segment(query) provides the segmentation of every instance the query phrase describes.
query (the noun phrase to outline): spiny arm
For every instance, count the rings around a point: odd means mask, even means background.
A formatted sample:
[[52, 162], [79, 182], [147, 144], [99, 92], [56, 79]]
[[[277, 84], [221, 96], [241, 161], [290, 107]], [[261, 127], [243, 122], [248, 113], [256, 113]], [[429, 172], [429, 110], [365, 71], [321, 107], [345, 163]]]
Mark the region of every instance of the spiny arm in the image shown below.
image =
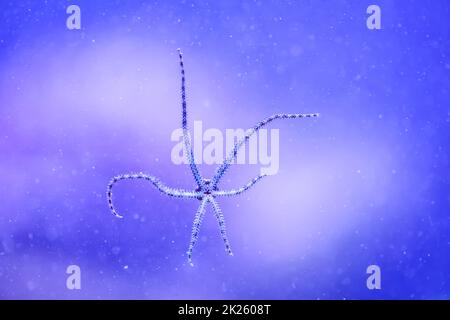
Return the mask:
[[238, 189], [234, 189], [227, 191], [217, 191], [213, 192], [213, 195], [216, 196], [227, 196], [238, 195], [246, 191], [252, 187], [254, 185], [261, 179], [267, 176], [267, 174], [263, 174], [258, 176], [253, 179], [248, 183], [242, 187]]
[[107, 196], [109, 207], [111, 211], [115, 216], [119, 218], [123, 218], [115, 209], [113, 204], [112, 195], [112, 189], [115, 184], [119, 181], [124, 180], [142, 179], [150, 182], [161, 192], [167, 195], [175, 197], [184, 198], [194, 198], [199, 196], [200, 194], [196, 192], [192, 192], [180, 189], [175, 189], [165, 186], [160, 180], [155, 177], [142, 173], [138, 173], [136, 174], [125, 174], [116, 176], [112, 178], [107, 188]]
[[198, 239], [198, 237], [200, 229], [206, 210], [206, 205], [209, 200], [209, 197], [204, 197], [198, 209], [194, 219], [189, 247], [187, 253], [189, 265], [193, 266], [192, 257], [193, 250]]
[[252, 128], [248, 130], [245, 135], [241, 140], [236, 143], [232, 151], [228, 155], [224, 162], [218, 167], [212, 180], [212, 184], [215, 188], [218, 183], [230, 166], [232, 161], [236, 158], [239, 150], [250, 138], [252, 136], [262, 128], [271, 122], [278, 119], [286, 119], [309, 118], [317, 117], [319, 116], [318, 112], [313, 114], [277, 114], [267, 118], [256, 125]]
[[179, 58], [181, 71], [181, 87], [182, 109], [182, 122], [183, 138], [186, 156], [188, 161], [193, 175], [198, 187], [203, 187], [203, 180], [196, 164], [195, 165], [195, 160], [192, 148], [191, 141], [188, 129], [187, 122], [187, 107], [186, 96], [185, 81], [186, 83], [185, 77], [185, 73], [182, 53], [180, 49], [178, 49]]
[[226, 233], [226, 229], [225, 220], [221, 210], [216, 200], [212, 197], [209, 199], [213, 206], [214, 214], [218, 222], [221, 235], [225, 246], [225, 250], [229, 255], [233, 255], [229, 241]]

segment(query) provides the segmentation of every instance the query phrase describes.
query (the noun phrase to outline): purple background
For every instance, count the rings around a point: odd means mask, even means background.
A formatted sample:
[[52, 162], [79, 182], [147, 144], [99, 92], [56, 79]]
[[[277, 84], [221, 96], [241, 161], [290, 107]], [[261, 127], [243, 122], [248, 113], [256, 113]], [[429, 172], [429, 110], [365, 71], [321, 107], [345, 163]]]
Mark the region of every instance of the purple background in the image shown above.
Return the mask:
[[[240, 299], [362, 299], [448, 299], [450, 294], [449, 222], [450, 196], [449, 146], [450, 104], [450, 54], [449, 31], [450, 3], [446, 0], [420, 1], [179, 1], [35, 1], [0, 1], [0, 259], [0, 299], [146, 298], [150, 299], [209, 298]], [[125, 218], [116, 220], [107, 209], [105, 190], [110, 177], [120, 173], [143, 171], [161, 178], [168, 186], [194, 188], [188, 166], [172, 164], [170, 133], [180, 126], [179, 72], [176, 50], [179, 46], [184, 50], [188, 85], [189, 124], [202, 119], [205, 128], [248, 128], [271, 113], [321, 112], [321, 119], [278, 122], [271, 128], [280, 128], [280, 171], [240, 197], [220, 199], [235, 257], [226, 256], [214, 217], [208, 211], [194, 255], [195, 268], [188, 266], [185, 254], [198, 201], [170, 199], [145, 182], [122, 182], [115, 190], [116, 206]], [[239, 187], [260, 172], [257, 165], [232, 166], [222, 186]], [[375, 3], [382, 8], [382, 31], [369, 31], [366, 26], [366, 6]], [[369, 291], [366, 287], [366, 268], [375, 263], [382, 269], [382, 291]], [[81, 266], [82, 290], [66, 290], [66, 267], [72, 263]], [[68, 30], [65, 25], [67, 5], [78, 4], [82, 12], [82, 30]], [[200, 166], [205, 176], [212, 174], [215, 166]]]

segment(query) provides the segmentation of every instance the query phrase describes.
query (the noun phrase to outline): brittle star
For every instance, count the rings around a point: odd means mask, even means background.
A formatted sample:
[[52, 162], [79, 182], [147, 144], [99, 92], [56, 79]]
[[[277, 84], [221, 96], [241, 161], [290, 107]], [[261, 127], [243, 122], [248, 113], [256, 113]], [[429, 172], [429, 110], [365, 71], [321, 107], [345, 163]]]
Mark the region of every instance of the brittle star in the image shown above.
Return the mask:
[[186, 85], [183, 57], [180, 49], [178, 49], [179, 63], [181, 71], [181, 91], [182, 113], [182, 127], [184, 151], [197, 186], [195, 190], [189, 191], [176, 188], [171, 188], [162, 183], [159, 179], [153, 176], [142, 173], [126, 174], [115, 176], [110, 182], [107, 188], [107, 195], [109, 207], [112, 213], [119, 218], [123, 217], [114, 209], [112, 198], [112, 189], [115, 183], [121, 180], [134, 179], [142, 179], [150, 182], [161, 192], [169, 196], [180, 198], [196, 199], [200, 201], [200, 205], [196, 213], [193, 223], [191, 237], [187, 253], [188, 261], [193, 267], [192, 258], [193, 250], [198, 239], [200, 229], [206, 210], [207, 204], [211, 204], [219, 226], [221, 236], [224, 243], [226, 252], [230, 255], [233, 255], [231, 247], [226, 233], [225, 220], [216, 198], [222, 196], [232, 196], [241, 194], [249, 189], [267, 175], [261, 174], [239, 189], [232, 189], [227, 191], [219, 190], [218, 185], [220, 181], [232, 163], [236, 158], [241, 147], [256, 133], [263, 127], [272, 122], [279, 119], [290, 119], [318, 117], [319, 113], [309, 114], [276, 114], [261, 121], [251, 128], [246, 131], [244, 136], [238, 141], [222, 163], [218, 166], [212, 179], [205, 179], [200, 173], [194, 158], [190, 135], [188, 130], [187, 121]]

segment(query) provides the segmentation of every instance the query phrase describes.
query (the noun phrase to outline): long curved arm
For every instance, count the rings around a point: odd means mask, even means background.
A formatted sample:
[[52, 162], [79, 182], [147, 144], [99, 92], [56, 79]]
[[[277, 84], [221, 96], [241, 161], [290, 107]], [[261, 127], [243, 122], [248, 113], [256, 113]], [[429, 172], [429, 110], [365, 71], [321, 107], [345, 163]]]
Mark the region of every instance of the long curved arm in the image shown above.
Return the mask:
[[113, 204], [112, 195], [112, 188], [118, 181], [130, 179], [130, 180], [137, 179], [142, 179], [150, 182], [161, 192], [169, 196], [181, 198], [196, 198], [201, 194], [197, 192], [192, 192], [181, 189], [175, 189], [165, 186], [158, 178], [142, 173], [138, 173], [136, 174], [125, 174], [116, 176], [112, 178], [107, 188], [107, 196], [109, 207], [111, 211], [115, 216], [119, 218], [123, 218], [115, 209]]
[[267, 118], [256, 125], [252, 128], [248, 129], [244, 137], [239, 141], [235, 145], [233, 149], [229, 154], [225, 160], [217, 169], [211, 183], [213, 187], [216, 187], [220, 180], [223, 176], [230, 166], [232, 161], [236, 158], [239, 150], [250, 138], [252, 136], [262, 128], [271, 122], [278, 119], [286, 119], [309, 118], [317, 117], [319, 116], [318, 112], [313, 114], [277, 114]]
[[187, 125], [187, 107], [186, 96], [185, 81], [186, 83], [185, 77], [185, 73], [182, 53], [180, 49], [178, 49], [179, 58], [181, 71], [181, 87], [182, 109], [182, 122], [183, 138], [185, 150], [186, 155], [193, 175], [198, 187], [202, 188], [204, 185], [203, 180], [196, 164], [195, 165], [195, 160], [192, 148], [191, 141]]
[[252, 187], [254, 185], [261, 179], [269, 175], [265, 174], [263, 174], [258, 176], [253, 179], [248, 183], [242, 187], [238, 189], [234, 189], [227, 191], [216, 191], [212, 193], [215, 196], [229, 196], [238, 195], [246, 191]]
[[218, 222], [219, 226], [219, 228], [223, 242], [224, 242], [225, 250], [229, 255], [233, 255], [231, 247], [227, 236], [226, 229], [225, 220], [220, 207], [217, 202], [212, 196], [209, 201], [212, 203], [214, 214]]
[[200, 205], [197, 211], [194, 219], [189, 247], [187, 252], [188, 260], [191, 266], [193, 266], [192, 259], [192, 255], [194, 247], [198, 239], [198, 237], [200, 229], [206, 210], [206, 204], [210, 201], [210, 197], [204, 197], [202, 200]]

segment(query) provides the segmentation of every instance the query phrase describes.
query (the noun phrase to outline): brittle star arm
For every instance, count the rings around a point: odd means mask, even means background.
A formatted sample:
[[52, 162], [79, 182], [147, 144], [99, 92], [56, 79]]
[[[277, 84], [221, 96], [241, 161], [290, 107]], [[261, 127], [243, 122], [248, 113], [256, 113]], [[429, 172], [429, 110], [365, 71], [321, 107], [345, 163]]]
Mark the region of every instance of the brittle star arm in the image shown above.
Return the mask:
[[245, 136], [235, 144], [233, 150], [230, 152], [225, 160], [217, 169], [212, 180], [212, 186], [216, 187], [220, 180], [223, 176], [230, 166], [232, 162], [237, 156], [239, 149], [257, 132], [263, 127], [275, 120], [280, 119], [286, 119], [309, 118], [317, 117], [319, 116], [318, 112], [313, 114], [277, 114], [267, 118], [256, 125], [252, 128], [247, 130]]
[[182, 125], [183, 137], [185, 152], [188, 161], [193, 175], [198, 187], [202, 188], [204, 186], [202, 177], [195, 162], [190, 136], [187, 125], [187, 107], [186, 96], [185, 81], [186, 83], [185, 77], [185, 73], [182, 53], [180, 49], [178, 49], [179, 58], [181, 71], [181, 87], [182, 109]]
[[210, 201], [209, 197], [204, 197], [202, 200], [200, 205], [197, 211], [194, 219], [189, 247], [187, 252], [188, 260], [191, 266], [193, 266], [192, 259], [192, 255], [194, 247], [198, 239], [198, 237], [200, 229], [206, 210], [206, 204]]
[[125, 174], [116, 176], [112, 178], [107, 188], [107, 196], [109, 207], [111, 211], [115, 216], [119, 218], [123, 218], [115, 209], [113, 204], [112, 195], [112, 191], [113, 187], [118, 181], [130, 179], [130, 180], [137, 179], [142, 179], [150, 182], [161, 192], [169, 196], [181, 198], [194, 198], [199, 197], [200, 193], [193, 191], [188, 191], [181, 189], [175, 189], [168, 187], [161, 182], [158, 178], [142, 173], [135, 174]]
[[230, 255], [233, 255], [229, 241], [226, 232], [226, 226], [224, 217], [220, 208], [216, 200], [212, 197], [211, 196], [209, 201], [212, 203], [214, 214], [218, 222], [221, 235], [224, 242], [225, 247], [225, 251]]
[[261, 174], [253, 179], [248, 183], [242, 187], [238, 189], [234, 189], [226, 191], [214, 191], [212, 194], [215, 196], [229, 196], [238, 195], [246, 191], [256, 184], [259, 181], [263, 178], [269, 175], [265, 174]]

